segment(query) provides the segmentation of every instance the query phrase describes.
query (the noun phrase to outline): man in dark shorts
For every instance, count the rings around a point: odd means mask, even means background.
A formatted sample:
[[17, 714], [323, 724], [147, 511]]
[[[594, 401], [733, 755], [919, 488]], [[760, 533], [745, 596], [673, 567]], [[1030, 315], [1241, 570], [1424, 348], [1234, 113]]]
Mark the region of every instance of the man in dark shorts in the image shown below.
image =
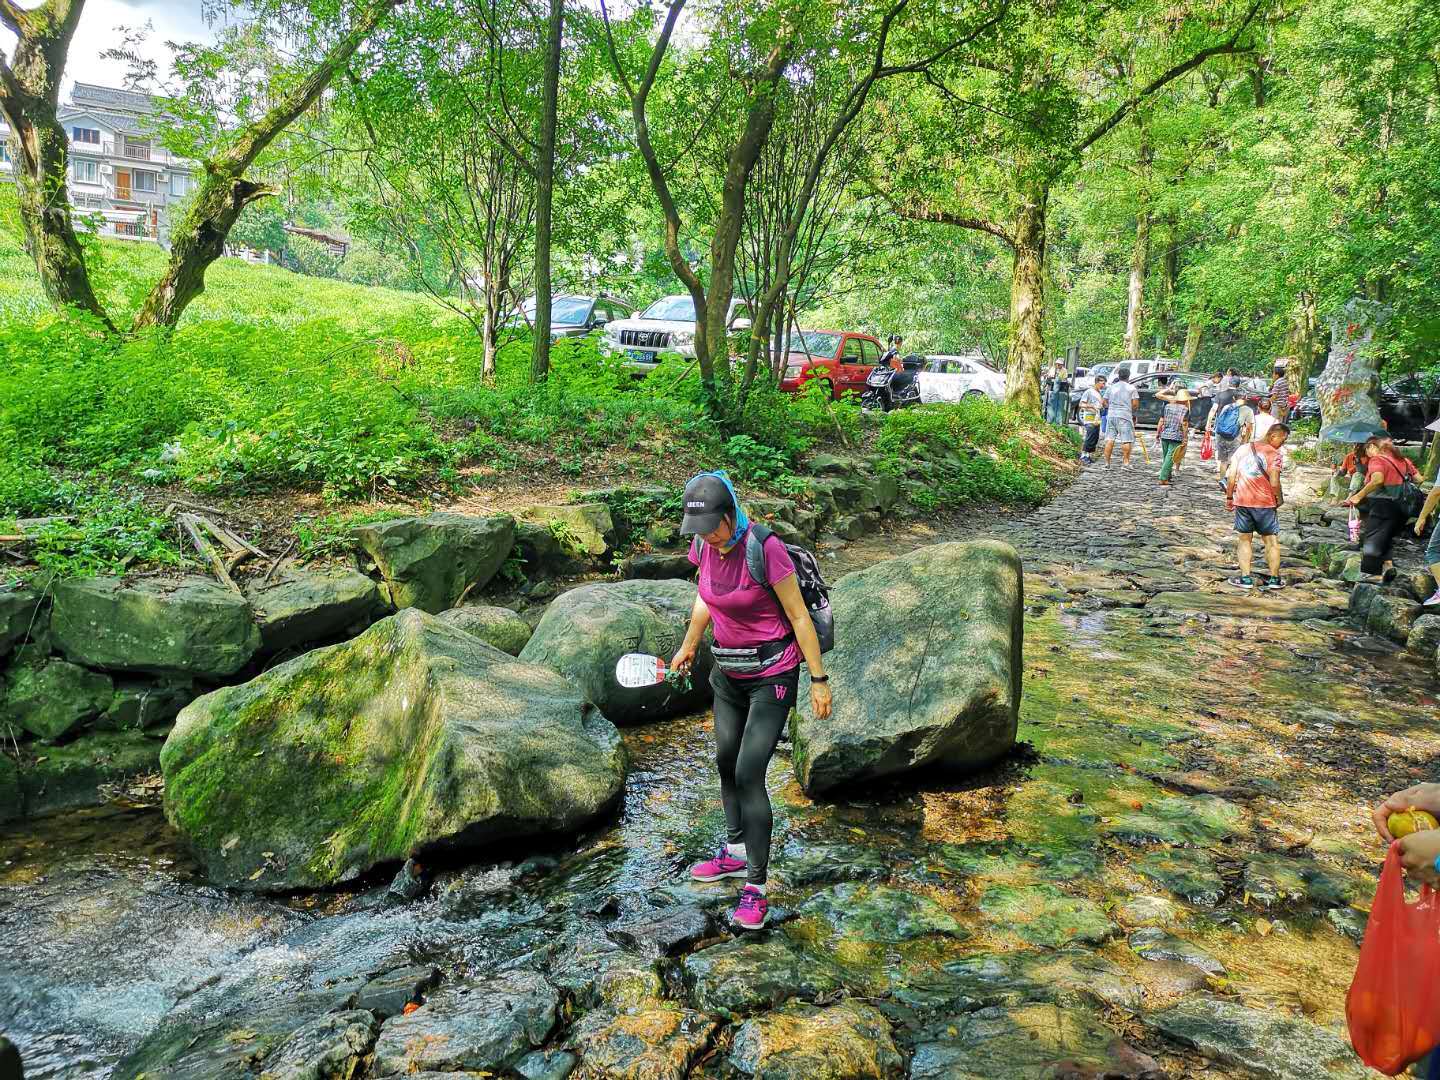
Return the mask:
[[1288, 437], [1289, 426], [1277, 422], [1271, 427], [1264, 440], [1247, 443], [1236, 452], [1226, 487], [1226, 505], [1234, 514], [1234, 529], [1237, 535], [1237, 558], [1241, 575], [1229, 581], [1237, 588], [1254, 589], [1257, 583], [1251, 575], [1253, 556], [1253, 536], [1258, 533], [1262, 538], [1269, 575], [1261, 584], [1263, 588], [1281, 589], [1278, 509], [1283, 503], [1280, 475], [1282, 464], [1280, 449]]

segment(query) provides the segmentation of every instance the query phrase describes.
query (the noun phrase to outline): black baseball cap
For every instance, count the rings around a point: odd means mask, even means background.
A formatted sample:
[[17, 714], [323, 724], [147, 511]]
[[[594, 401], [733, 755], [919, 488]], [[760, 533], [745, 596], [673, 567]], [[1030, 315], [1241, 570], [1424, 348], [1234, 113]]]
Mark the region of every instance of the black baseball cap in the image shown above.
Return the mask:
[[712, 532], [718, 527], [726, 514], [734, 511], [734, 501], [726, 484], [717, 476], [708, 473], [697, 475], [687, 484], [684, 494], [684, 513], [680, 529], [681, 535], [692, 535]]

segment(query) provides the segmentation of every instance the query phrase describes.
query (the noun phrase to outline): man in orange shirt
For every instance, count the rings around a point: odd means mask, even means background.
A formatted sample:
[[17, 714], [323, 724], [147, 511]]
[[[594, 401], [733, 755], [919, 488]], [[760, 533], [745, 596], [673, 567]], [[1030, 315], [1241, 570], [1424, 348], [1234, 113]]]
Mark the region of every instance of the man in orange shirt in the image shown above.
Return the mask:
[[1263, 440], [1251, 442], [1236, 452], [1229, 474], [1226, 490], [1226, 509], [1234, 511], [1234, 529], [1237, 535], [1237, 556], [1241, 575], [1230, 580], [1231, 585], [1244, 589], [1253, 589], [1257, 584], [1251, 575], [1253, 557], [1253, 535], [1258, 533], [1262, 538], [1269, 575], [1262, 584], [1262, 588], [1281, 589], [1278, 508], [1283, 502], [1280, 475], [1282, 464], [1280, 449], [1288, 438], [1289, 426], [1278, 422], [1271, 426]]

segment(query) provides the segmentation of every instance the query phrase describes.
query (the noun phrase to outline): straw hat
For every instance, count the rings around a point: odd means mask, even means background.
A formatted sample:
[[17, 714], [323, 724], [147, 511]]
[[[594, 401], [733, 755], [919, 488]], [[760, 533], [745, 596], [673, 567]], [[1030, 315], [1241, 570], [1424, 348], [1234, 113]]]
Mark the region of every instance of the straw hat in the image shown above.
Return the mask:
[[1188, 389], [1182, 387], [1175, 391], [1171, 399], [1175, 403], [1186, 403], [1191, 402], [1193, 398]]

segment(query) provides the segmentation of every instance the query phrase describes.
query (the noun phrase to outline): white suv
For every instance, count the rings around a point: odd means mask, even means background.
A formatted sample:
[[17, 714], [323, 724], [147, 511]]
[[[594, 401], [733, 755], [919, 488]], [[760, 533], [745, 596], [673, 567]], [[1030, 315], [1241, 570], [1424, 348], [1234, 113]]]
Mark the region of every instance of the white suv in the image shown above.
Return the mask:
[[[636, 371], [645, 372], [658, 366], [660, 354], [672, 354], [687, 358], [694, 357], [695, 307], [691, 295], [684, 294], [665, 297], [656, 301], [635, 317], [612, 321], [605, 326], [604, 348], [611, 353], [622, 353]], [[727, 325], [730, 330], [748, 330], [751, 323], [748, 303], [736, 298], [730, 304]]]

